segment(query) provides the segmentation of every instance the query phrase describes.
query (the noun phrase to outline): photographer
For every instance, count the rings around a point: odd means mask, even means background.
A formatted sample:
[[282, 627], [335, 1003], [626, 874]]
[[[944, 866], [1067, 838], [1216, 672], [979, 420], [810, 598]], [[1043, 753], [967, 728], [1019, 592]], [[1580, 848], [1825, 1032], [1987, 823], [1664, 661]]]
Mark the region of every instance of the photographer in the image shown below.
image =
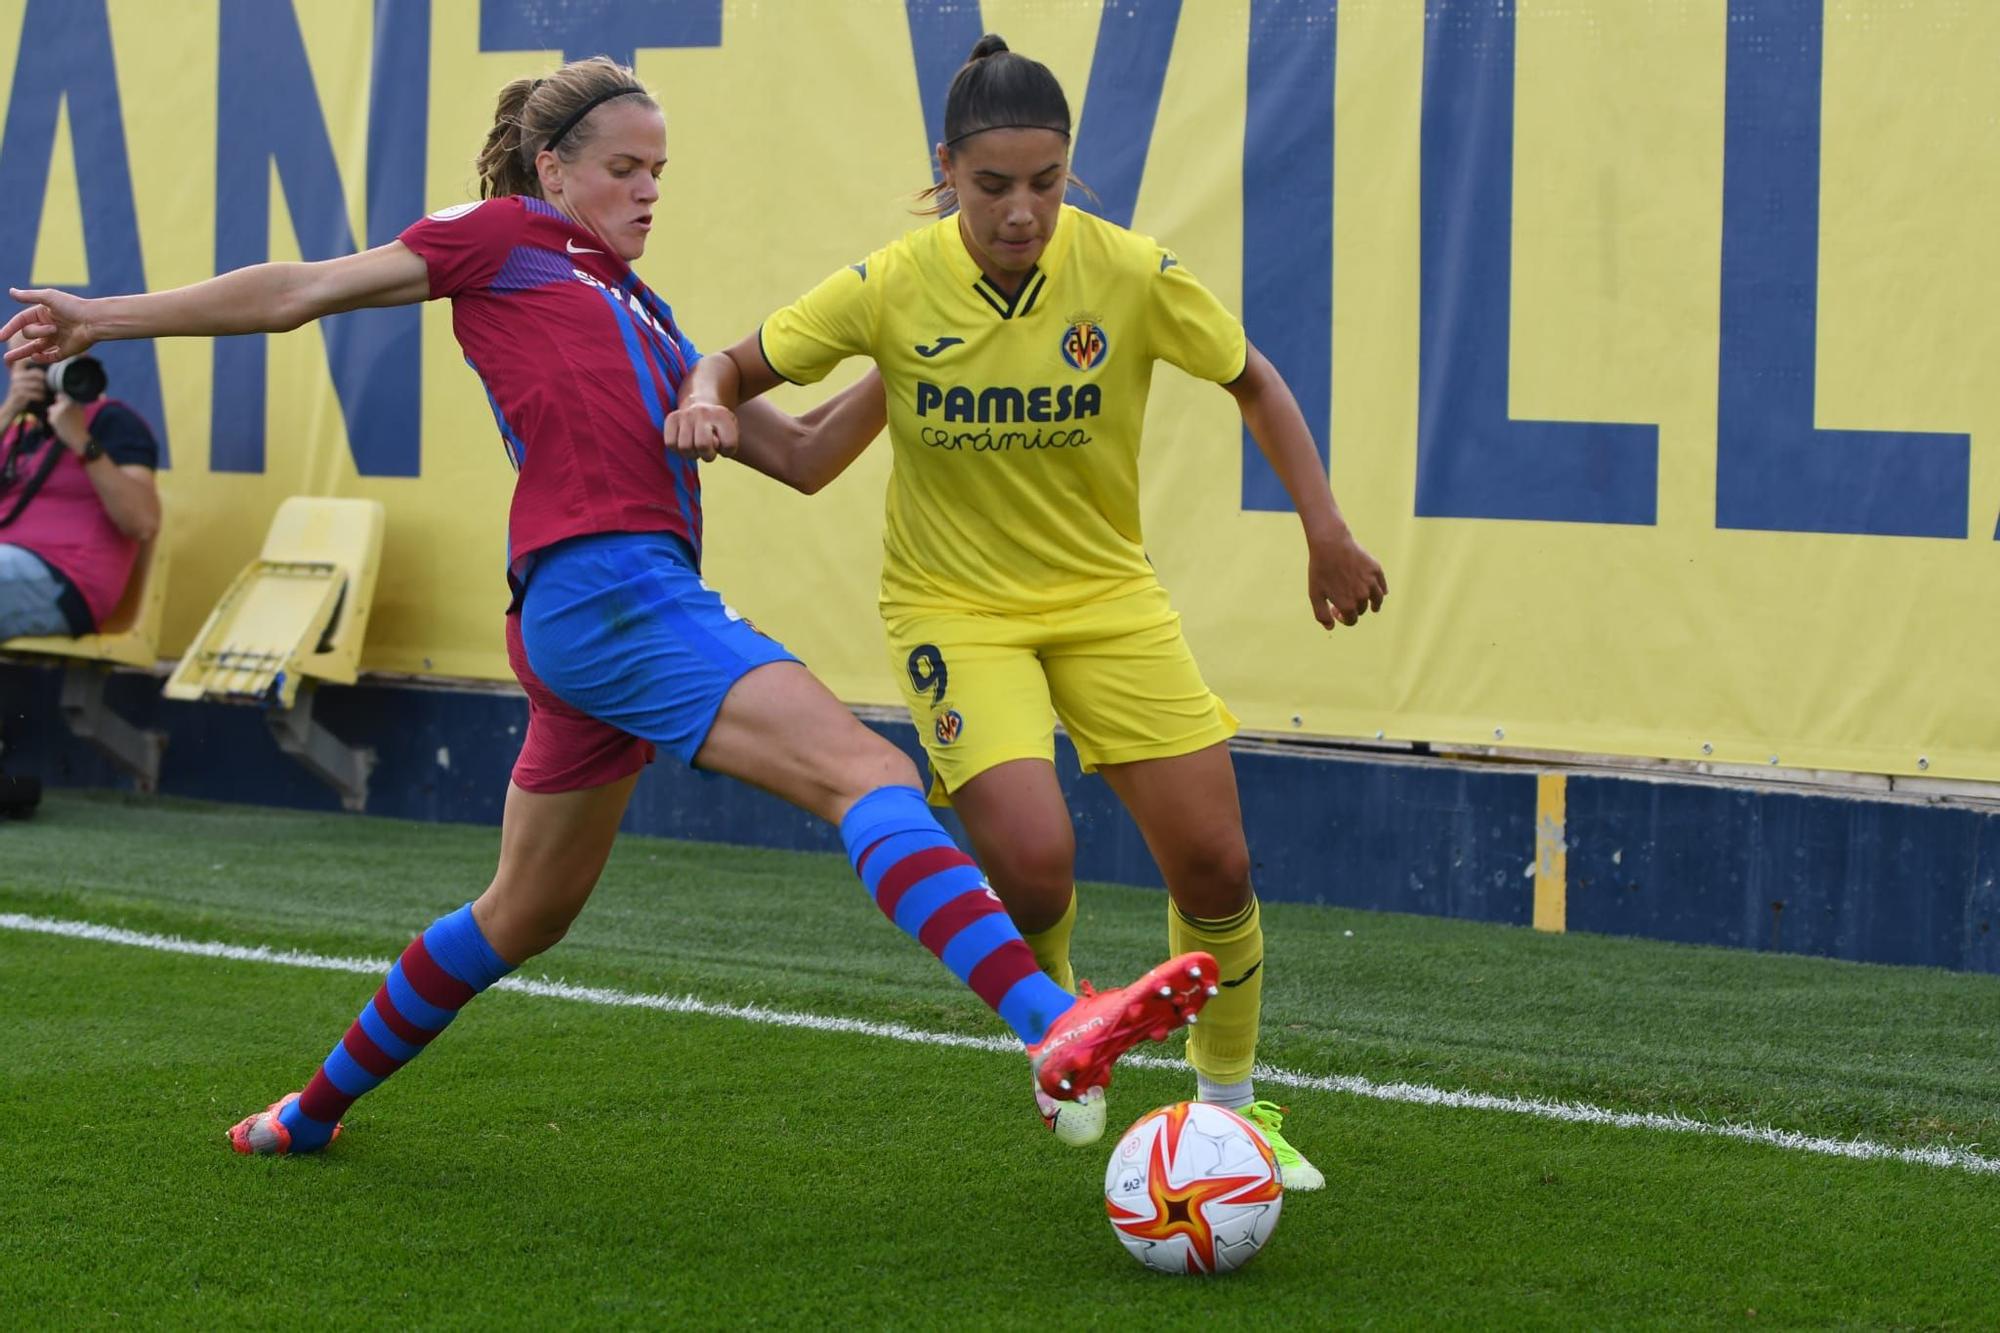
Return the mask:
[[90, 634], [120, 600], [141, 543], [152, 538], [159, 528], [160, 508], [154, 479], [159, 447], [148, 425], [128, 406], [103, 396], [106, 385], [102, 364], [86, 356], [45, 368], [25, 360], [13, 365], [0, 411], [0, 639], [27, 635]]

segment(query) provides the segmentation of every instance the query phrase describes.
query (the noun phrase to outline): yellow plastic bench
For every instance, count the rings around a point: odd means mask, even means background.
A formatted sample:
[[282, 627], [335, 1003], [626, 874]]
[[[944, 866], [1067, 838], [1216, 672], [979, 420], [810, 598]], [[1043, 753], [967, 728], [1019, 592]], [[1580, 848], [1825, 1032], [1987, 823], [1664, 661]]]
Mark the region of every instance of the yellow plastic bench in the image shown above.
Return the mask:
[[222, 596], [164, 687], [166, 698], [260, 705], [280, 746], [337, 791], [348, 810], [364, 808], [374, 751], [344, 744], [311, 718], [318, 683], [354, 683], [373, 599], [385, 524], [383, 505], [374, 500], [292, 496], [280, 505], [257, 558], [242, 570]]
[[160, 760], [168, 738], [164, 732], [140, 729], [111, 709], [104, 697], [113, 668], [156, 669], [169, 563], [163, 515], [161, 531], [141, 546], [121, 599], [95, 633], [79, 636], [22, 636], [0, 642], [0, 653], [64, 667], [61, 707], [67, 727], [131, 776], [140, 792], [157, 790]]

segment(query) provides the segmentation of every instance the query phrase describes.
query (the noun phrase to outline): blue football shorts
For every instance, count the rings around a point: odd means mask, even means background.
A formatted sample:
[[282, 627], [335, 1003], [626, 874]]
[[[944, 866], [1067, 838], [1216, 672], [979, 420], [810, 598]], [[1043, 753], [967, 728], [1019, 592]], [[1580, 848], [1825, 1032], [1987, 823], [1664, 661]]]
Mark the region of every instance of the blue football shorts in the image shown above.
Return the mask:
[[614, 533], [575, 538], [537, 553], [519, 609], [515, 669], [530, 697], [530, 727], [514, 780], [529, 791], [571, 790], [616, 779], [644, 764], [651, 746], [663, 747], [690, 764], [706, 739], [725, 696], [738, 679], [759, 665], [799, 660], [726, 604], [700, 577], [688, 548], [671, 533]]

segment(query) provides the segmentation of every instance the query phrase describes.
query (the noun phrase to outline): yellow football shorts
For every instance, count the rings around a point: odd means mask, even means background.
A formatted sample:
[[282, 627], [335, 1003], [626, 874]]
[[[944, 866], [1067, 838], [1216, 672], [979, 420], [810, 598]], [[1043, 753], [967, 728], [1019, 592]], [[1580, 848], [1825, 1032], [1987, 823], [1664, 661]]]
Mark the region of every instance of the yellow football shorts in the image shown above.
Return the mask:
[[888, 609], [884, 614], [892, 666], [932, 766], [930, 800], [948, 805], [949, 793], [995, 765], [1023, 758], [1054, 759], [1054, 728], [1058, 718], [1076, 746], [1084, 772], [1101, 765], [1186, 755], [1235, 735], [1239, 721], [1204, 683], [1164, 589], [1155, 583], [1131, 593], [1053, 612], [1001, 615], [957, 611]]

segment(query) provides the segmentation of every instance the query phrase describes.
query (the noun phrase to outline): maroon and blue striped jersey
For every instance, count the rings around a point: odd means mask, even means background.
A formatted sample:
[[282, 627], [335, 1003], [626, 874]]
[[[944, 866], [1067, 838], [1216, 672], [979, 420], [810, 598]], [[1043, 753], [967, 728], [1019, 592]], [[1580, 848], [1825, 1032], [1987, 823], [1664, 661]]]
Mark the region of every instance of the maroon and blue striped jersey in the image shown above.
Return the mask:
[[519, 473], [509, 513], [508, 572], [519, 587], [533, 553], [570, 537], [611, 532], [670, 532], [685, 540], [698, 558], [701, 544], [700, 488], [696, 465], [664, 448], [663, 423], [699, 353], [674, 322], [672, 312], [605, 243], [542, 200], [516, 196], [447, 208], [404, 230], [399, 240], [427, 263], [431, 299], [451, 298], [455, 337], [485, 387], [508, 458]]

